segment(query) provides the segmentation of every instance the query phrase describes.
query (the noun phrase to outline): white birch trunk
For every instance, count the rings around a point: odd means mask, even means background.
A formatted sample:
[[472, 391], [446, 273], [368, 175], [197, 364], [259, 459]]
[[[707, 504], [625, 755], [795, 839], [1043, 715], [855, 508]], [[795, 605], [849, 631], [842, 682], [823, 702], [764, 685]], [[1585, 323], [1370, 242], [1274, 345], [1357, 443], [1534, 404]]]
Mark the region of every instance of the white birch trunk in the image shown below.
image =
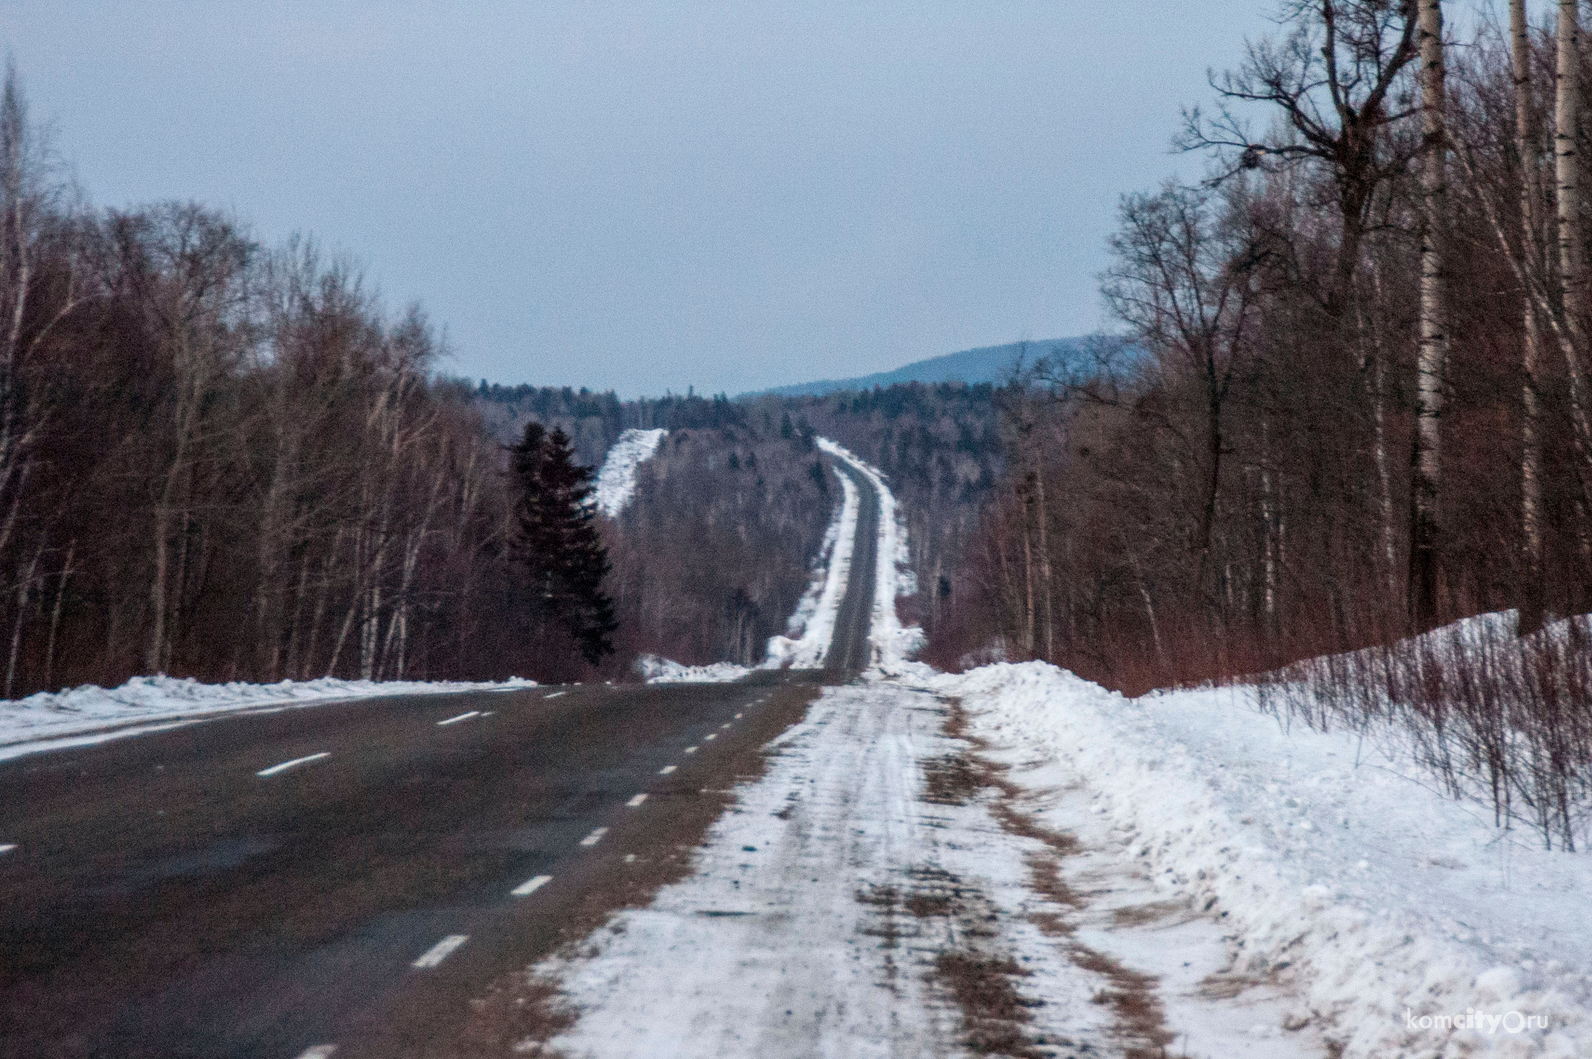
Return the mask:
[[[1529, 289], [1523, 299], [1523, 352], [1521, 495], [1522, 559], [1526, 581], [1520, 607], [1520, 627], [1527, 632], [1541, 625], [1543, 616], [1541, 501], [1541, 459], [1537, 381], [1541, 337], [1537, 309]], [[1521, 176], [1521, 251], [1526, 274], [1541, 273], [1543, 263], [1538, 230], [1538, 172], [1531, 92], [1531, 54], [1525, 0], [1510, 0], [1511, 61], [1515, 111], [1515, 142]]]
[[1440, 427], [1444, 396], [1443, 385], [1449, 348], [1446, 313], [1446, 286], [1443, 231], [1446, 218], [1446, 164], [1445, 81], [1441, 0], [1419, 0], [1420, 77], [1423, 160], [1421, 170], [1422, 207], [1419, 326], [1420, 341], [1417, 366], [1415, 445], [1410, 580], [1411, 616], [1417, 627], [1425, 627], [1436, 621], [1439, 536], [1439, 500], [1441, 480]]

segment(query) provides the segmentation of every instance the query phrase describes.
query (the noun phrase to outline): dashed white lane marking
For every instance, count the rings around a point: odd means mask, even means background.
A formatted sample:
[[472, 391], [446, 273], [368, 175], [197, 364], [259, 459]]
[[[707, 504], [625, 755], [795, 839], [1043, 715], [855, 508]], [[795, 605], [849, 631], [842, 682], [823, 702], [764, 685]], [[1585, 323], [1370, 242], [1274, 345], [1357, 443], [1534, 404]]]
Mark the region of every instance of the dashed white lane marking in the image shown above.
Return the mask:
[[465, 713], [437, 722], [437, 726], [445, 726], [450, 725], [470, 719], [475, 717], [482, 716], [481, 711], [470, 711]]
[[18, 848], [16, 844], [0, 844], [0, 854], [7, 853]]
[[544, 701], [556, 698], [561, 696], [567, 694], [567, 691], [558, 691], [544, 696], [543, 702]]
[[303, 764], [312, 762], [329, 757], [329, 751], [315, 754], [284, 762], [256, 772], [257, 777], [268, 777]]
[[641, 793], [632, 797], [626, 804], [627, 807], [632, 808], [638, 807], [644, 803], [648, 796], [646, 793]]
[[668, 775], [676, 771], [677, 766], [672, 764], [664, 766], [659, 772], [659, 775]]
[[734, 719], [738, 720], [743, 718], [743, 713], [737, 713], [734, 715]]
[[306, 1050], [296, 1059], [329, 1059], [337, 1051], [337, 1045], [333, 1044], [314, 1045]]
[[511, 891], [513, 896], [522, 897], [530, 895], [551, 881], [552, 877], [548, 875], [537, 875]]
[[487, 717], [494, 715], [496, 711], [483, 711], [481, 714], [482, 718]]
[[450, 955], [466, 943], [469, 935], [449, 935], [440, 941], [412, 963], [413, 968], [424, 969], [433, 968], [439, 965]]
[[720, 725], [721, 729], [729, 729], [732, 725], [732, 722], [726, 722]]
[[692, 754], [696, 752], [699, 748], [698, 746], [692, 746], [685, 748], [684, 753], [687, 754]]
[[586, 847], [594, 846], [599, 843], [604, 836], [608, 832], [608, 827], [600, 827], [595, 829], [589, 834], [580, 840], [580, 845]]
[[704, 741], [711, 741], [717, 738], [717, 733], [711, 733], [706, 736]]

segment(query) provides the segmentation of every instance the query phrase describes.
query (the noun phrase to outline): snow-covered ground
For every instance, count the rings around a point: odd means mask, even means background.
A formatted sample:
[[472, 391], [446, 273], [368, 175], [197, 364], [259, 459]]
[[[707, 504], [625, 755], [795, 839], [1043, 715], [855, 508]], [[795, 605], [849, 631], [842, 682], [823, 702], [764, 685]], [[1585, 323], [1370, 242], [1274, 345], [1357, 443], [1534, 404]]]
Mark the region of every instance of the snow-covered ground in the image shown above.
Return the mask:
[[[902, 674], [829, 691], [777, 742], [769, 774], [739, 791], [736, 806], [713, 830], [693, 876], [662, 891], [649, 909], [621, 913], [592, 939], [531, 972], [557, 985], [579, 1020], [551, 1045], [567, 1056], [955, 1055], [974, 1028], [946, 960], [1010, 961], [1005, 978], [1028, 1015], [1013, 1030], [1038, 1053], [1074, 1054], [1063, 1042], [1142, 1047], [1190, 1057], [1568, 1057], [1592, 1054], [1592, 904], [1586, 855], [1543, 852], [1530, 835], [1503, 832], [1355, 737], [1288, 728], [1258, 709], [1252, 688], [1182, 691], [1129, 700], [1043, 663], [1001, 664], [950, 676], [907, 663]], [[989, 761], [998, 771], [961, 805], [934, 795], [956, 760]], [[965, 732], [942, 730], [955, 710], [965, 711]]]
[[103, 741], [192, 722], [201, 716], [240, 710], [285, 708], [380, 696], [516, 689], [536, 686], [535, 682], [516, 679], [501, 683], [354, 681], [326, 678], [303, 682], [285, 681], [273, 684], [204, 684], [194, 680], [157, 676], [135, 678], [112, 690], [90, 685], [55, 693], [38, 693], [20, 700], [0, 701], [0, 760], [44, 750]]
[[[577, 948], [530, 970], [534, 980], [555, 983], [577, 1021], [548, 1045], [553, 1053], [572, 1057], [951, 1056], [1000, 1041], [1026, 1055], [1119, 1054], [1118, 1049], [1226, 1059], [1283, 1059], [1327, 1054], [1319, 1027], [1307, 1022], [1284, 1031], [1299, 1005], [1285, 987], [1234, 975], [1228, 924], [1187, 903], [1123, 849], [1081, 790], [1056, 787], [1056, 765], [1014, 775], [1035, 790], [958, 779], [979, 771], [966, 741], [945, 733], [952, 683], [938, 691], [882, 680], [826, 691], [804, 719], [776, 741], [769, 773], [739, 791], [735, 808], [715, 826], [690, 878], [662, 890], [649, 908], [621, 913]], [[1079, 847], [1028, 825], [1037, 814], [1051, 827], [1076, 822]], [[986, 998], [1010, 995], [1007, 1011]]]
[[599, 512], [609, 518], [617, 517], [628, 504], [634, 492], [637, 467], [653, 455], [668, 431], [661, 429], [626, 429], [610, 449], [598, 474], [595, 495]]
[[[1025, 785], [1077, 791], [1045, 819], [1116, 847], [1118, 858], [1136, 861], [1166, 898], [1220, 919], [1234, 958], [1234, 982], [1275, 981], [1296, 995], [1286, 1024], [1307, 1023], [1343, 1045], [1345, 1056], [1592, 1055], [1592, 895], [1585, 883], [1591, 863], [1585, 855], [1544, 852], [1531, 834], [1499, 831], [1472, 807], [1439, 795], [1413, 766], [1348, 733], [1323, 734], [1284, 725], [1259, 710], [1253, 688], [1179, 691], [1128, 700], [1047, 665], [992, 665], [960, 677], [932, 676], [924, 684], [961, 698], [974, 717], [973, 729], [1022, 766]], [[1089, 812], [1066, 808], [1083, 798]]]
[[647, 684], [678, 683], [724, 683], [736, 681], [749, 674], [752, 670], [732, 663], [720, 662], [702, 666], [689, 666], [653, 655], [644, 655], [637, 659], [636, 668]]

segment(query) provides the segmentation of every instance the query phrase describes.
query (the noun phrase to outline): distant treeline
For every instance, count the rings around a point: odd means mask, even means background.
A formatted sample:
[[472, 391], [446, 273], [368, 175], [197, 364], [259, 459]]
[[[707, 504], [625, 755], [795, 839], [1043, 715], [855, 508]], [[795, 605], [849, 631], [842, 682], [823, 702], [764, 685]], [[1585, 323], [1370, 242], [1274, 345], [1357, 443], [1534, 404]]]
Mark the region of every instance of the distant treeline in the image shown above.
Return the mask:
[[615, 569], [610, 582], [619, 614], [621, 656], [651, 651], [689, 664], [726, 660], [750, 665], [761, 661], [768, 637], [786, 631], [786, 621], [813, 577], [812, 562], [840, 499], [840, 488], [815, 444], [817, 435], [832, 436], [884, 470], [903, 505], [915, 571], [926, 590], [904, 602], [908, 618], [932, 626], [949, 591], [962, 546], [1000, 475], [1003, 458], [991, 386], [908, 385], [821, 397], [728, 399], [687, 396], [628, 402], [565, 390], [489, 387], [478, 391], [487, 418], [508, 430], [528, 416], [563, 429], [598, 450], [629, 427], [663, 427], [672, 431], [653, 458], [640, 466], [633, 504], [603, 528]]

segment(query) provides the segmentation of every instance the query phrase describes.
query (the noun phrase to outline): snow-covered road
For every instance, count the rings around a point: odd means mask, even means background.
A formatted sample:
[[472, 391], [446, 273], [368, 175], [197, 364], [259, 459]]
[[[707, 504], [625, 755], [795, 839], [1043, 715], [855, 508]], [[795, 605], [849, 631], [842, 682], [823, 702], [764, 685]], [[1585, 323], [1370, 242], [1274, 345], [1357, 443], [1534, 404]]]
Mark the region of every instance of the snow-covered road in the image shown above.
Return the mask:
[[[892, 1056], [1161, 1054], [1264, 1059], [1328, 1054], [1316, 1031], [1282, 1032], [1292, 998], [1265, 983], [1224, 981], [1231, 959], [1221, 928], [1162, 893], [1114, 843], [1093, 847], [1034, 823], [1041, 808], [1051, 829], [1064, 792], [1026, 793], [957, 732], [961, 719], [953, 700], [889, 681], [831, 689], [777, 743], [766, 777], [741, 789], [734, 808], [716, 825], [691, 877], [660, 892], [650, 907], [621, 914], [577, 949], [533, 968], [534, 981], [557, 988], [575, 1024], [550, 1041], [525, 1041], [525, 1051], [584, 1057]], [[1074, 797], [1070, 811], [1087, 817], [1088, 800]]]

